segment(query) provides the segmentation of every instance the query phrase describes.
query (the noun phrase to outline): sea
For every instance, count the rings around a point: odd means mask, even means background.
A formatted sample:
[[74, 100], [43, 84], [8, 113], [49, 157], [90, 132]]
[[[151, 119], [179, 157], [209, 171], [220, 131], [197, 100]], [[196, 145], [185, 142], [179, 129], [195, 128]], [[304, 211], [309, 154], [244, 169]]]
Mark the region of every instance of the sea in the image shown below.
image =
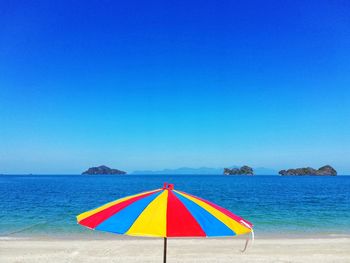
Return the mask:
[[317, 176], [294, 177], [270, 176], [236, 176], [214, 175], [116, 175], [112, 176], [56, 175], [0, 175], [0, 238], [37, 236], [46, 237], [102, 237], [106, 234], [84, 228], [76, 223], [76, 215], [122, 197], [162, 187], [164, 182], [172, 183], [177, 189], [211, 201], [227, 209], [253, 223], [256, 237], [269, 237], [279, 236], [284, 237], [327, 236], [331, 237], [350, 236], [350, 176], [323, 177]]

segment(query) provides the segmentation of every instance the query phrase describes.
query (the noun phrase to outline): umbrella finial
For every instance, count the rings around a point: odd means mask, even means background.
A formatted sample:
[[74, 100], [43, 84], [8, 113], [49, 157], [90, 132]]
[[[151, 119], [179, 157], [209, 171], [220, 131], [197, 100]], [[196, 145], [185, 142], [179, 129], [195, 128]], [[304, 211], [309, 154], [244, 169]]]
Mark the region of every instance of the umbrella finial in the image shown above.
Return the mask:
[[174, 184], [165, 183], [164, 182], [163, 189], [173, 190], [174, 188]]

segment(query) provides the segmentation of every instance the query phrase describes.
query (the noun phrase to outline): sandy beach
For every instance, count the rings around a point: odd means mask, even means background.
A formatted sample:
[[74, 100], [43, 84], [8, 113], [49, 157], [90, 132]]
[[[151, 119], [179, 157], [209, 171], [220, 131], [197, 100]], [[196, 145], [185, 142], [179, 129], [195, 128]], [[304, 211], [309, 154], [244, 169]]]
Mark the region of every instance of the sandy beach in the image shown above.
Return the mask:
[[[174, 239], [168, 240], [168, 262], [350, 262], [350, 237], [342, 238], [311, 238], [289, 239], [257, 239], [251, 247], [243, 254], [239, 251], [244, 245], [244, 239]], [[91, 239], [87, 240], [27, 238], [28, 239], [0, 239], [0, 262], [5, 263], [14, 263], [24, 262], [28, 263], [80, 262], [162, 262], [163, 244], [162, 239], [132, 239], [134, 238], [102, 240]]]

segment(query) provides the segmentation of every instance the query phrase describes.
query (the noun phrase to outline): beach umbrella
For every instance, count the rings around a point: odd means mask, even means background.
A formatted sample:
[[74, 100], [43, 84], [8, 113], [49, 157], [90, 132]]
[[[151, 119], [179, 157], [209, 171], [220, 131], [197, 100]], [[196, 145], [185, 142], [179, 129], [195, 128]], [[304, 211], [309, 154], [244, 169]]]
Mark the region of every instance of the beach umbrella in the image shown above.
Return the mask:
[[[165, 183], [162, 188], [122, 198], [81, 214], [76, 217], [79, 224], [92, 229], [131, 236], [158, 237], [164, 238], [164, 245], [163, 262], [166, 262], [167, 238], [188, 237], [225, 237], [251, 233], [253, 234], [252, 224], [244, 219], [217, 205], [201, 198], [174, 189], [174, 185]], [[244, 249], [246, 249], [248, 242], [248, 238]]]

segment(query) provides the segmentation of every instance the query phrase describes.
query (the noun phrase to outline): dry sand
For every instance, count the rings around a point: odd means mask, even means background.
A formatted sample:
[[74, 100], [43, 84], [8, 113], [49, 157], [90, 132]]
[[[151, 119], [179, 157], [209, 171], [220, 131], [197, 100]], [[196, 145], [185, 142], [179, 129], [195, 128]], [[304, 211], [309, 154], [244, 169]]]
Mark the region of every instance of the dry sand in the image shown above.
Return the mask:
[[[287, 262], [350, 262], [350, 237], [342, 238], [313, 238], [291, 239], [259, 239], [244, 253], [238, 251], [243, 248], [245, 240], [239, 239], [168, 239], [168, 262]], [[14, 263], [24, 262], [35, 263], [78, 262], [90, 263], [109, 262], [162, 262], [163, 240], [159, 239], [118, 239], [104, 240], [92, 239], [88, 240], [56, 239], [29, 238], [25, 239], [0, 239], [0, 262], [5, 263], [9, 262]]]

